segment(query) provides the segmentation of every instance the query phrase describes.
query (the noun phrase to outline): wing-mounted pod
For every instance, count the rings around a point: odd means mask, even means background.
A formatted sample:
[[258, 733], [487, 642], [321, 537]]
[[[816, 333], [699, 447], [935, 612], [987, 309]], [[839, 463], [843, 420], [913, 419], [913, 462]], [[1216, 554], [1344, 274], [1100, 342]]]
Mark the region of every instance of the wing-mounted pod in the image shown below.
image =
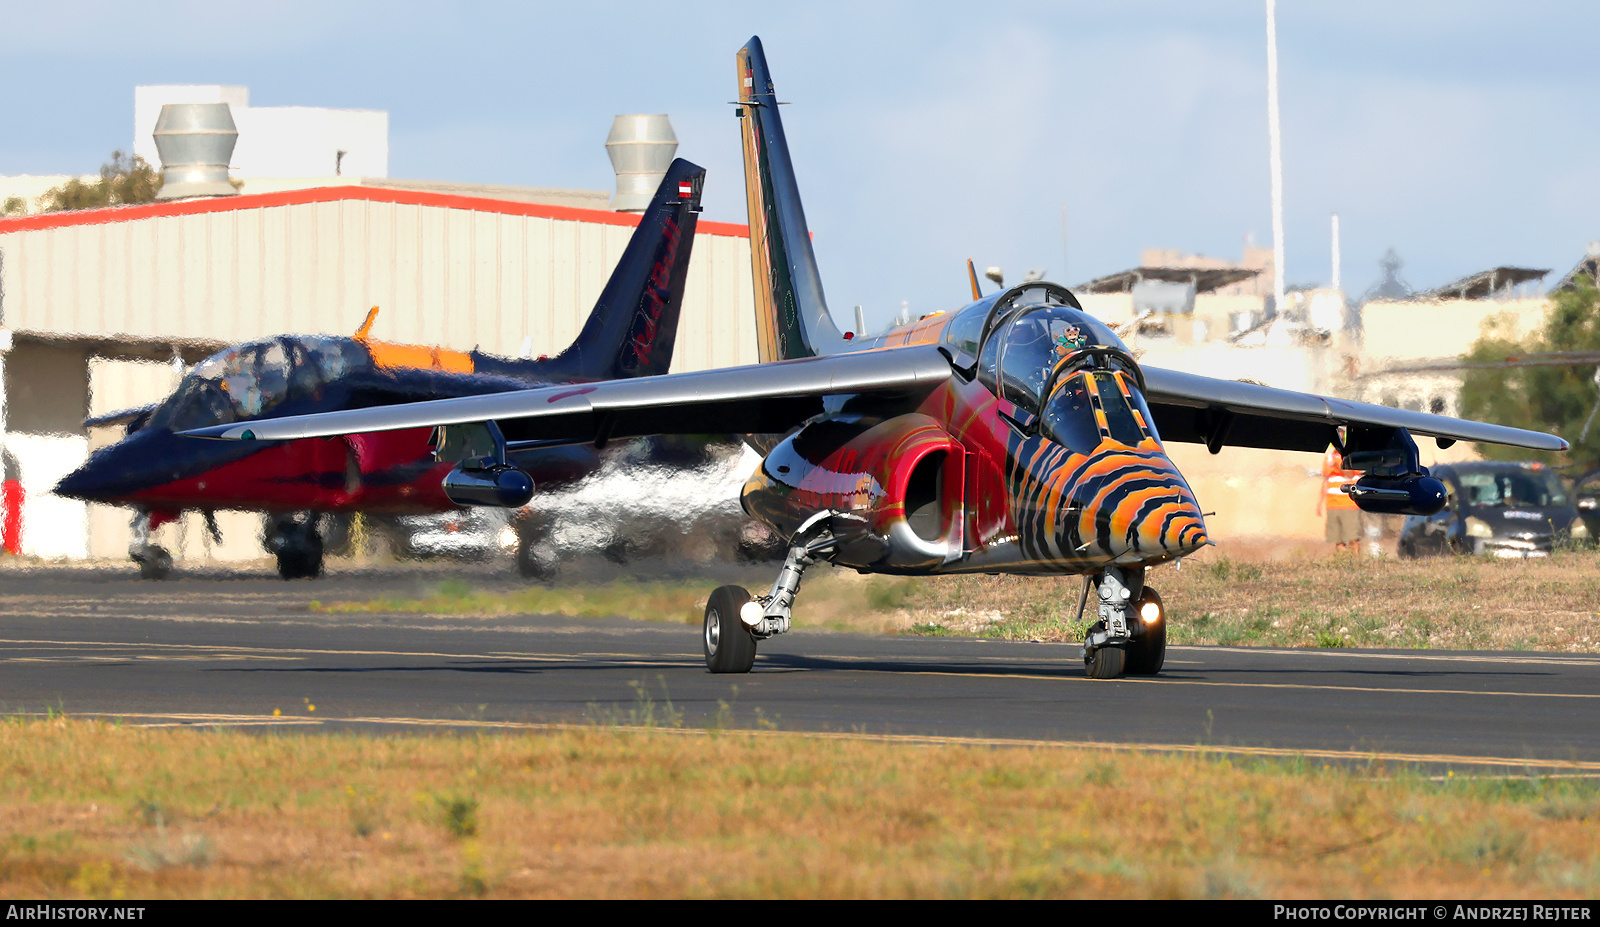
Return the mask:
[[1441, 511], [1446, 501], [1446, 488], [1420, 464], [1418, 447], [1406, 429], [1352, 428], [1347, 430], [1341, 451], [1347, 468], [1365, 471], [1364, 476], [1343, 488], [1361, 510], [1372, 513], [1429, 516]]
[[451, 502], [459, 506], [488, 506], [518, 508], [529, 503], [535, 488], [532, 479], [526, 472], [508, 462], [507, 442], [494, 421], [440, 427], [435, 430], [433, 442], [435, 460], [442, 462], [460, 461], [442, 480], [442, 489]]

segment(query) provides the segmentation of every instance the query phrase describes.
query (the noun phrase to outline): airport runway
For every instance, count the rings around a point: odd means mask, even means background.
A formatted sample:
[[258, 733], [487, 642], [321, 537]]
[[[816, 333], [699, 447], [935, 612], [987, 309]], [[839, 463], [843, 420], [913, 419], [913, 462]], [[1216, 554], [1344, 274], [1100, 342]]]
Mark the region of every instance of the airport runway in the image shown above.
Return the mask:
[[144, 583], [120, 570], [0, 571], [0, 711], [119, 717], [138, 724], [288, 726], [314, 729], [521, 728], [573, 723], [662, 721], [669, 703], [690, 729], [709, 725], [904, 738], [1222, 750], [1246, 754], [1302, 754], [1337, 761], [1417, 762], [1488, 773], [1517, 772], [1600, 775], [1600, 655], [1183, 647], [1169, 649], [1166, 672], [1156, 678], [1098, 682], [1084, 678], [1078, 645], [796, 632], [762, 644], [753, 674], [715, 678], [703, 670], [698, 626], [540, 616], [482, 618], [399, 614], [330, 615], [308, 611], [307, 602], [421, 594], [449, 573], [366, 570], [312, 582], [284, 583], [264, 571]]

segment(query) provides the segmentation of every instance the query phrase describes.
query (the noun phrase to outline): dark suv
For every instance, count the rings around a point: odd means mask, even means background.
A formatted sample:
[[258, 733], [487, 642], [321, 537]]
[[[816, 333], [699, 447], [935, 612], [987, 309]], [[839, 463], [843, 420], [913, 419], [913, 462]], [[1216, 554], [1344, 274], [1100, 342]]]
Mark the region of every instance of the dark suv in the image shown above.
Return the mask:
[[1574, 496], [1555, 472], [1541, 463], [1470, 462], [1430, 467], [1431, 474], [1443, 482], [1447, 490], [1446, 507], [1434, 516], [1407, 516], [1399, 538], [1398, 554], [1403, 557], [1451, 553], [1479, 554], [1502, 557], [1548, 557], [1556, 543], [1589, 542], [1590, 533], [1575, 504]]

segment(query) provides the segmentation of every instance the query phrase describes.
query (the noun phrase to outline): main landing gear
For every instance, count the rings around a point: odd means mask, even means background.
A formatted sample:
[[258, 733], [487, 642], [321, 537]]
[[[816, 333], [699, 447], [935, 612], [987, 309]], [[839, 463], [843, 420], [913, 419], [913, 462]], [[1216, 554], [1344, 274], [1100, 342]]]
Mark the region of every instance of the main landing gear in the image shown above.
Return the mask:
[[1085, 673], [1091, 678], [1106, 679], [1129, 675], [1156, 675], [1164, 664], [1166, 640], [1166, 616], [1161, 598], [1155, 589], [1143, 585], [1143, 568], [1125, 569], [1110, 566], [1092, 581], [1097, 591], [1099, 619], [1089, 627], [1084, 644]]
[[707, 670], [714, 674], [751, 672], [758, 641], [790, 630], [792, 608], [805, 568], [814, 564], [839, 543], [828, 526], [832, 513], [820, 513], [803, 524], [795, 534], [780, 573], [767, 595], [752, 597], [745, 588], [731, 585], [720, 587], [711, 594], [705, 610], [703, 641]]
[[517, 535], [515, 563], [519, 575], [526, 579], [548, 584], [555, 578], [559, 562], [559, 555], [551, 540], [552, 520], [546, 515], [527, 509], [512, 514], [511, 523]]
[[322, 574], [324, 563], [324, 541], [318, 529], [319, 518], [316, 512], [271, 516], [264, 538], [264, 546], [276, 558], [279, 575], [286, 580], [317, 577]]

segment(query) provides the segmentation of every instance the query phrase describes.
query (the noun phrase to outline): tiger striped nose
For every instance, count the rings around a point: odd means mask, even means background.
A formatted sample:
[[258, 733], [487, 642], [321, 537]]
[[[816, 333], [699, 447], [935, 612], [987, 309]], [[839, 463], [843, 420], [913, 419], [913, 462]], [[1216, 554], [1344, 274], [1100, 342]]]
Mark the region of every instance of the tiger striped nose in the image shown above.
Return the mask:
[[1129, 558], [1129, 562], [1141, 562], [1151, 559], [1161, 560], [1184, 556], [1206, 546], [1208, 539], [1203, 517], [1198, 505], [1184, 488], [1182, 492], [1183, 499], [1164, 504], [1153, 516], [1146, 516], [1129, 539], [1129, 544], [1117, 559]]
[[1103, 551], [1115, 562], [1124, 565], [1153, 564], [1184, 556], [1208, 544], [1203, 515], [1196, 500], [1176, 468], [1161, 455], [1146, 452], [1133, 456], [1111, 471], [1116, 476], [1102, 485], [1095, 501], [1097, 534]]

